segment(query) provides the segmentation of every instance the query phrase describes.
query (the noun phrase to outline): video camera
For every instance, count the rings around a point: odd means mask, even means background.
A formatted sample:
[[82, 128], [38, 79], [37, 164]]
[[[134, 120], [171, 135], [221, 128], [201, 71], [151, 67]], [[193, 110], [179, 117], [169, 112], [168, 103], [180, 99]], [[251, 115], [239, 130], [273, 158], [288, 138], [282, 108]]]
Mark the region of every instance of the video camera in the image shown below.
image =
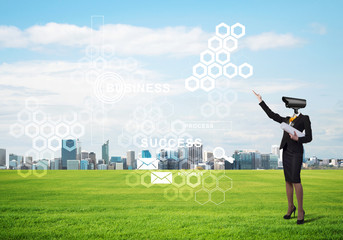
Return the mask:
[[285, 104], [286, 107], [294, 109], [294, 112], [297, 113], [298, 113], [298, 109], [303, 108], [305, 108], [306, 104], [306, 100], [305, 99], [301, 99], [297, 98], [287, 97], [284, 96], [283, 95], [282, 100]]

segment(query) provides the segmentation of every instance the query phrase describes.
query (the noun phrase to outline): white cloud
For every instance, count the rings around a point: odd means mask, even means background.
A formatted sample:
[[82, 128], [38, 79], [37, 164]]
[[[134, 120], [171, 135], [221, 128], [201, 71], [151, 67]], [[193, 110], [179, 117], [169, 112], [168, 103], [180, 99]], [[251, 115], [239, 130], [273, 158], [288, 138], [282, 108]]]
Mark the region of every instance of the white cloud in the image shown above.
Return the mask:
[[206, 48], [207, 40], [210, 35], [198, 27], [193, 28], [179, 27], [168, 27], [156, 29], [119, 24], [108, 24], [95, 31], [88, 27], [81, 27], [69, 24], [60, 24], [51, 22], [44, 25], [35, 25], [23, 31], [13, 26], [0, 26], [0, 48], [21, 48], [28, 47], [33, 50], [39, 49], [43, 46], [54, 45], [73, 47], [84, 47], [91, 44], [99, 46], [108, 45], [112, 46], [118, 55], [146, 55], [150, 56], [167, 54], [174, 55], [192, 55], [197, 54]]
[[279, 48], [286, 47], [296, 47], [304, 43], [305, 42], [303, 39], [296, 37], [289, 33], [285, 34], [278, 34], [271, 32], [267, 32], [257, 35], [248, 37], [244, 40], [243, 45], [243, 46], [248, 48], [254, 51]]
[[[77, 47], [75, 48], [85, 47], [92, 44], [98, 46], [108, 45], [114, 48], [118, 55], [127, 56], [143, 55], [147, 56], [168, 55], [197, 55], [202, 51], [207, 48], [207, 41], [213, 34], [205, 32], [200, 27], [188, 28], [183, 26], [167, 27], [156, 29], [120, 24], [106, 24], [96, 30], [86, 26], [82, 27], [70, 24], [61, 24], [52, 22], [44, 25], [35, 25], [23, 30], [13, 26], [0, 26], [0, 48], [28, 48], [35, 51], [42, 51], [43, 48], [48, 49], [52, 46]], [[241, 46], [246, 47], [254, 51], [286, 47], [294, 47], [303, 44], [304, 40], [289, 34], [278, 34], [271, 32], [266, 32], [258, 35], [247, 37], [242, 39]]]

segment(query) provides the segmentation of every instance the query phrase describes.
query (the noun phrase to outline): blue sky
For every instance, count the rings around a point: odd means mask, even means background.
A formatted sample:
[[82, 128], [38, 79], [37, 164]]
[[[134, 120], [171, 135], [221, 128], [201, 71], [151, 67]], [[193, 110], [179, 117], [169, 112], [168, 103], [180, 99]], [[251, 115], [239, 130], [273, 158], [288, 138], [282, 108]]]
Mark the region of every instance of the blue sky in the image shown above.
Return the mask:
[[[121, 62], [133, 60], [137, 63], [136, 70], [149, 82], [170, 84], [172, 90], [167, 94], [140, 94], [125, 97], [113, 106], [106, 106], [104, 112], [106, 116], [100, 126], [85, 123], [85, 134], [81, 139], [84, 150], [100, 152], [100, 145], [103, 140], [111, 139], [111, 155], [123, 155], [129, 147], [118, 146], [117, 137], [124, 132], [125, 125], [132, 117], [134, 111], [149, 100], [155, 103], [168, 102], [174, 105], [174, 114], [164, 120], [172, 122], [178, 119], [185, 121], [232, 121], [232, 129], [223, 132], [209, 131], [191, 132], [192, 137], [200, 137], [210, 150], [217, 146], [223, 147], [229, 156], [235, 149], [257, 149], [263, 152], [270, 152], [270, 145], [279, 144], [282, 133], [277, 124], [267, 119], [249, 90], [256, 89], [273, 109], [283, 115], [291, 115], [292, 111], [283, 107], [281, 96], [290, 96], [306, 98], [309, 105], [301, 112], [310, 115], [314, 134], [314, 141], [306, 146], [307, 156], [316, 155], [323, 158], [342, 158], [343, 131], [341, 124], [343, 114], [342, 83], [342, 38], [341, 1], [168, 1], [28, 1], [1, 1], [0, 22], [0, 92], [5, 100], [2, 104], [0, 146], [11, 152], [22, 154], [32, 147], [32, 139], [26, 136], [15, 138], [9, 134], [10, 125], [17, 121], [17, 115], [25, 106], [25, 100], [36, 96], [43, 110], [52, 114], [79, 113], [86, 110], [85, 100], [92, 96], [92, 87], [85, 89], [83, 82], [70, 86], [70, 79], [79, 61], [84, 58], [90, 32], [91, 16], [104, 16], [105, 41], [107, 45], [113, 44], [116, 59]], [[238, 22], [246, 26], [246, 34], [239, 42], [239, 49], [231, 54], [233, 61], [246, 61], [254, 67], [254, 75], [247, 79], [223, 80], [224, 86], [216, 85], [219, 91], [234, 90], [239, 98], [230, 108], [230, 115], [225, 118], [214, 116], [207, 118], [199, 114], [201, 105], [207, 102], [209, 93], [202, 91], [188, 92], [184, 87], [184, 80], [192, 74], [192, 67], [199, 62], [200, 52], [206, 49], [207, 39], [215, 34], [215, 26], [222, 22], [232, 25]], [[113, 68], [124, 77], [133, 73]], [[93, 33], [99, 38], [97, 27]], [[161, 43], [166, 38], [166, 44]]]

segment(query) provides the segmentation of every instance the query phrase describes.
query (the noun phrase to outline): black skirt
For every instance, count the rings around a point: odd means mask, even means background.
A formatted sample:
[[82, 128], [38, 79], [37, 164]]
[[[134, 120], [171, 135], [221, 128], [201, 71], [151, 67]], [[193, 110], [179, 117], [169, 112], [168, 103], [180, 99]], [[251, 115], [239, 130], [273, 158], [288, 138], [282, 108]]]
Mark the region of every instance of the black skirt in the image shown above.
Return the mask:
[[287, 143], [286, 145], [283, 149], [283, 167], [285, 179], [285, 181], [293, 183], [301, 183], [300, 174], [303, 159], [303, 155], [302, 153], [294, 152], [290, 151], [287, 147]]

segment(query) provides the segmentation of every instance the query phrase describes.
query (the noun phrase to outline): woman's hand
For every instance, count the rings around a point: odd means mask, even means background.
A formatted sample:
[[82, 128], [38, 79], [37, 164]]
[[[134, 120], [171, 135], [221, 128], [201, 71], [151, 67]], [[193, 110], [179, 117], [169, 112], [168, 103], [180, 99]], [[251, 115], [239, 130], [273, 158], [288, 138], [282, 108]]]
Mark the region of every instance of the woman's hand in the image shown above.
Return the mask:
[[298, 141], [298, 137], [295, 131], [294, 130], [294, 135], [290, 134], [289, 135], [292, 140], [297, 141]]
[[260, 102], [262, 102], [262, 98], [260, 94], [258, 94], [254, 91], [252, 90], [255, 95], [259, 101]]

